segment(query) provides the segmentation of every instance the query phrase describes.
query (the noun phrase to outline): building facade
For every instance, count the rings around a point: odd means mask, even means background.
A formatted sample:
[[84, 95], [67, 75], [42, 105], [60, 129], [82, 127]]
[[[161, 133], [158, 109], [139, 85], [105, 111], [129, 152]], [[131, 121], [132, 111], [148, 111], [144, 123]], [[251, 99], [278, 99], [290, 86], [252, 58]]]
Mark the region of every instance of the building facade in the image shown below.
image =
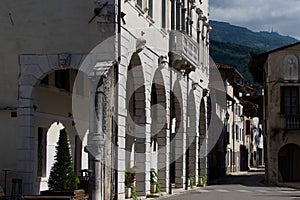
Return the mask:
[[234, 67], [218, 63], [215, 63], [216, 68], [213, 68], [211, 62], [211, 73], [217, 69], [221, 76], [224, 87], [224, 91], [218, 91], [218, 98], [222, 98], [222, 93], [226, 100], [226, 105], [222, 104], [217, 104], [215, 111], [223, 123], [223, 130], [221, 135], [213, 150], [209, 152], [209, 175], [211, 179], [217, 178], [229, 173], [249, 170], [252, 167], [263, 165], [263, 138], [261, 130], [259, 130], [260, 124], [257, 110], [258, 104], [252, 99], [256, 99], [253, 89], [248, 86], [244, 85], [244, 78]]
[[[209, 46], [208, 1], [165, 1], [142, 0], [110, 1], [42, 1], [31, 0], [26, 2], [8, 1], [2, 2], [4, 6], [0, 22], [4, 27], [0, 32], [1, 44], [6, 47], [0, 50], [1, 67], [4, 73], [1, 74], [1, 130], [1, 169], [8, 169], [8, 184], [12, 178], [22, 178], [24, 194], [37, 194], [42, 190], [47, 189], [47, 181], [54, 156], [54, 149], [58, 136], [58, 131], [64, 127], [69, 133], [75, 172], [85, 168], [93, 169], [92, 199], [125, 199], [125, 171], [134, 168], [136, 172], [135, 188], [138, 196], [145, 197], [150, 193], [150, 171], [152, 167], [157, 173], [162, 192], [171, 193], [173, 188], [188, 188], [189, 180], [198, 181], [199, 175], [207, 176], [208, 110], [209, 106], [209, 59], [208, 50]], [[2, 184], [5, 179], [1, 176]]]
[[256, 81], [261, 82], [264, 86], [264, 94], [263, 103], [264, 107], [263, 112], [263, 131], [266, 141], [265, 151], [266, 165], [266, 180], [271, 183], [276, 183], [294, 181], [300, 181], [300, 176], [299, 171], [300, 163], [296, 156], [299, 152], [300, 139], [299, 134], [299, 66], [298, 62], [299, 58], [299, 52], [300, 44], [296, 43], [286, 46], [258, 55], [253, 55], [249, 63], [249, 67]]

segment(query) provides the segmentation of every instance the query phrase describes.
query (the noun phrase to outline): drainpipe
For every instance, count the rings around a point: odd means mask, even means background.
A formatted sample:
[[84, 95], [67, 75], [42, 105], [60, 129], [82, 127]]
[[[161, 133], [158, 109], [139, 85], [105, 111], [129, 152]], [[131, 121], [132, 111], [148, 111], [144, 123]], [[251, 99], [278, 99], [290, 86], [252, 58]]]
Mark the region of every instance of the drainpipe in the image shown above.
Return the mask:
[[170, 109], [169, 122], [169, 147], [170, 145], [169, 154], [169, 194], [172, 194], [172, 187], [171, 178], [172, 174], [171, 170], [172, 160], [172, 147], [171, 143], [172, 141], [171, 137], [172, 131], [172, 116], [173, 108], [172, 110], [173, 105], [172, 94], [172, 72], [171, 68], [173, 63], [173, 57], [172, 52], [169, 52], [169, 62], [170, 80], [170, 85], [169, 94], [170, 102], [170, 106], [169, 111]]
[[188, 190], [188, 174], [189, 176], [188, 172], [189, 162], [188, 164], [189, 160], [189, 143], [188, 126], [188, 103], [189, 87], [189, 72], [187, 75], [187, 94], [186, 111], [186, 139], [185, 143], [186, 142], [185, 161], [186, 168], [185, 179], [185, 190]]
[[[118, 101], [119, 87], [120, 86], [116, 85], [115, 94], [115, 118], [114, 141], [114, 145], [115, 149], [114, 152], [115, 156], [114, 161], [114, 180], [115, 190], [114, 199], [117, 200], [118, 198]], [[121, 60], [121, 0], [118, 0], [118, 5], [117, 24], [117, 29], [118, 49], [118, 53], [117, 62], [115, 65], [115, 84], [118, 84], [119, 78], [118, 80], [119, 71], [119, 67]]]

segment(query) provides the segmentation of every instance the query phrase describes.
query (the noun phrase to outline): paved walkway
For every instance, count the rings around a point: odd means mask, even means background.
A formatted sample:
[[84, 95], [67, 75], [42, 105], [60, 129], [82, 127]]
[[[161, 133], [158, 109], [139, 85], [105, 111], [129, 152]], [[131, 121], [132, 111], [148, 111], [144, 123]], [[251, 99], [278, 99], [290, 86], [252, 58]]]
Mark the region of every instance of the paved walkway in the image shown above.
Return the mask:
[[[187, 190], [181, 189], [173, 189], [173, 195], [165, 194], [157, 199], [179, 199], [181, 197], [185, 197], [190, 200], [189, 196], [198, 195], [201, 193], [212, 193], [229, 194], [226, 196], [230, 197], [229, 193], [236, 196], [234, 199], [240, 195], [244, 196], [246, 194], [250, 197], [256, 194], [262, 198], [260, 199], [265, 199], [265, 196], [271, 196], [275, 199], [281, 199], [280, 195], [284, 194], [287, 195], [297, 194], [300, 200], [300, 191], [293, 189], [296, 188], [300, 189], [300, 183], [287, 183], [280, 185], [270, 185], [264, 184], [264, 167], [259, 167], [257, 168], [252, 168], [248, 171], [234, 172], [213, 181], [211, 181], [210, 185], [206, 187], [195, 187], [192, 189]], [[208, 197], [216, 197], [217, 199], [217, 194], [212, 194]], [[186, 198], [181, 198], [182, 199]]]

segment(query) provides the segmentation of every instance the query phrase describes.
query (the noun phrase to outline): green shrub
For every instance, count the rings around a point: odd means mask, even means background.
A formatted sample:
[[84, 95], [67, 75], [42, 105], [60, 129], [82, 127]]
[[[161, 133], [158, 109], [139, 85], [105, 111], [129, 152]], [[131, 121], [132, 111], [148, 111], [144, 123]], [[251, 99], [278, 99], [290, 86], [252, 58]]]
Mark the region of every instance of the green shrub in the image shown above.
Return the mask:
[[50, 176], [48, 182], [48, 186], [50, 190], [55, 190], [59, 191], [68, 190], [73, 190], [77, 189], [79, 182], [79, 180], [74, 171], [73, 166], [72, 160], [69, 140], [67, 132], [63, 128], [60, 132], [59, 139], [57, 143], [56, 150], [55, 161], [52, 167], [50, 172]]

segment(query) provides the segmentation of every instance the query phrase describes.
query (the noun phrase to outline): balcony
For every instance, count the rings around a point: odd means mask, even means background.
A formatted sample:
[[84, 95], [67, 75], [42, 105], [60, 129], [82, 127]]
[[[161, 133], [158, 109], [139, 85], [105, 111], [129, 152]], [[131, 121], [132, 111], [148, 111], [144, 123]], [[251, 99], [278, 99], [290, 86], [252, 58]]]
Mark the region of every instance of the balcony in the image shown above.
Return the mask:
[[171, 53], [173, 53], [175, 61], [187, 61], [189, 65], [193, 65], [194, 67], [199, 66], [199, 47], [197, 43], [190, 37], [184, 33], [179, 31], [171, 31], [170, 36], [170, 49]]
[[289, 116], [285, 116], [285, 125], [286, 129], [300, 129], [300, 115], [287, 115]]

